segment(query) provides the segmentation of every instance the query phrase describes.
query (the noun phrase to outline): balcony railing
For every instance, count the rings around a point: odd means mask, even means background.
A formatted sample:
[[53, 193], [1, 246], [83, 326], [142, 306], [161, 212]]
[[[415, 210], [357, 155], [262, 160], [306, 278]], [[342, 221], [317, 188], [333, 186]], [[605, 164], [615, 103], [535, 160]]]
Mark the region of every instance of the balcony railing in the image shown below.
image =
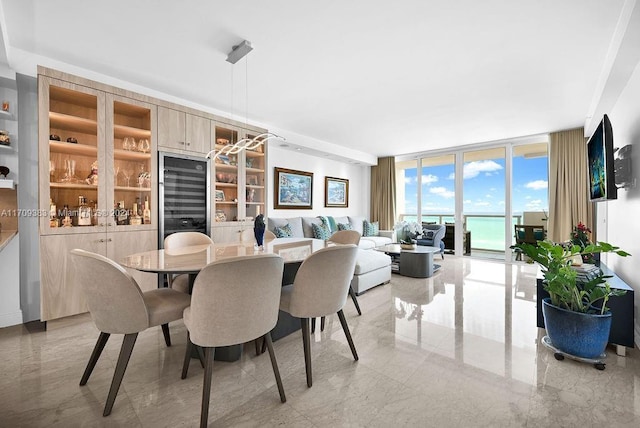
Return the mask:
[[[471, 250], [498, 252], [504, 253], [506, 239], [504, 226], [505, 216], [493, 214], [466, 214], [462, 216], [466, 231], [471, 231]], [[434, 222], [438, 224], [452, 223], [456, 222], [454, 216], [450, 214], [431, 214], [422, 216], [422, 222]], [[417, 214], [399, 214], [400, 221], [417, 221]], [[522, 214], [514, 214], [512, 217], [512, 225], [522, 224]]]

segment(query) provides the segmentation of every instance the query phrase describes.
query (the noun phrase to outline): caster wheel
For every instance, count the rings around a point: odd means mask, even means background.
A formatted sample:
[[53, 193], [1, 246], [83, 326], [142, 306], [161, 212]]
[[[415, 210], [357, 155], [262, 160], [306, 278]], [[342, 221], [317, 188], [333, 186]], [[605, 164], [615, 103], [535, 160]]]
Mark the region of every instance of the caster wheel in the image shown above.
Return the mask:
[[597, 370], [605, 370], [605, 364], [603, 363], [595, 363], [594, 366]]
[[560, 353], [556, 353], [558, 352], [554, 353], [554, 356], [556, 360], [561, 361], [565, 359], [564, 355]]

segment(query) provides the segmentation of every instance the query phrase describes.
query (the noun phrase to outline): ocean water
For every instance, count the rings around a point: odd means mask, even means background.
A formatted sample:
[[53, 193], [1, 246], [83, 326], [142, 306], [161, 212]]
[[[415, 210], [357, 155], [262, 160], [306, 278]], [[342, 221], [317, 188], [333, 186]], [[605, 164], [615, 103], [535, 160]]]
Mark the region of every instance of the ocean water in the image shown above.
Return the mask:
[[[472, 249], [476, 249], [504, 251], [505, 240], [504, 217], [481, 217], [467, 216], [466, 230], [471, 232], [471, 245]], [[443, 216], [441, 221], [439, 216], [423, 216], [424, 222], [433, 222], [454, 223], [454, 217]], [[417, 216], [404, 216], [405, 221], [416, 221]], [[512, 218], [512, 225], [517, 224], [517, 218]]]

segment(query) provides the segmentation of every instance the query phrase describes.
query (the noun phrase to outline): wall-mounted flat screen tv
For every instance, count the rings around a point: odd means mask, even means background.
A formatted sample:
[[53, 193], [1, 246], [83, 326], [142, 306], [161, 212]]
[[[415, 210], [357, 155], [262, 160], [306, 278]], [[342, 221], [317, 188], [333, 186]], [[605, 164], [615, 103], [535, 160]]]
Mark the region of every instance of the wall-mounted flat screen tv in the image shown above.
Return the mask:
[[587, 143], [588, 178], [589, 180], [589, 197], [592, 202], [615, 199], [617, 198], [617, 190], [615, 183], [614, 159], [613, 152], [614, 154], [612, 127], [607, 115], [605, 115]]

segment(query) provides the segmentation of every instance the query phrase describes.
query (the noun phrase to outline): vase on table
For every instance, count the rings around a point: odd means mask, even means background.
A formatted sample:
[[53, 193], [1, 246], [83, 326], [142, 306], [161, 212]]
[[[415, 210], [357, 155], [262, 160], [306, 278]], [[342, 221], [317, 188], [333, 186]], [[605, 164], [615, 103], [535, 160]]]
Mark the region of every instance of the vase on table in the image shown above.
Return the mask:
[[262, 249], [264, 240], [264, 234], [266, 226], [264, 220], [264, 215], [260, 214], [256, 216], [254, 223], [254, 235], [257, 244], [260, 249]]

